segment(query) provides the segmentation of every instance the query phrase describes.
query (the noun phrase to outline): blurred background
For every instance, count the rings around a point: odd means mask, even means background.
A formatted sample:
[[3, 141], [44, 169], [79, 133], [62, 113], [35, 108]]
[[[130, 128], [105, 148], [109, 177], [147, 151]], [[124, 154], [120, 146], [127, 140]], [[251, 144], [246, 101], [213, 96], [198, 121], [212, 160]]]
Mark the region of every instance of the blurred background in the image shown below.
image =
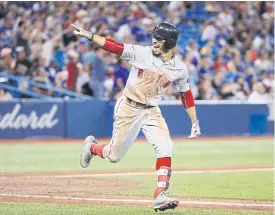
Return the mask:
[[[159, 107], [168, 126], [174, 145], [171, 195], [181, 199], [181, 209], [170, 214], [190, 214], [270, 215], [273, 208], [274, 192], [274, 2], [235, 2], [158, 1], [138, 2], [102, 2], [28, 1], [22, 2], [0, 1], [0, 215], [98, 214], [107, 215], [152, 214], [151, 200], [156, 184], [155, 174], [155, 150], [141, 134], [121, 162], [114, 164], [93, 158], [92, 165], [84, 171], [78, 164], [84, 138], [89, 135], [94, 135], [100, 144], [108, 144], [112, 136], [114, 103], [122, 95], [130, 70], [130, 65], [83, 38], [76, 38], [69, 24], [73, 23], [90, 31], [122, 42], [144, 45], [151, 45], [151, 33], [157, 23], [167, 21], [176, 25], [180, 33], [176, 53], [187, 66], [202, 135], [195, 140], [187, 140], [191, 130], [191, 123], [179, 98], [179, 94], [171, 83], [167, 89]], [[140, 204], [145, 199], [147, 205]]]
[[[98, 103], [117, 100], [121, 95], [127, 80], [130, 68], [128, 63], [101, 49], [84, 38], [79, 39], [74, 36], [70, 24], [73, 23], [97, 34], [115, 39], [122, 42], [144, 45], [151, 45], [151, 32], [156, 24], [165, 21], [175, 24], [179, 30], [180, 34], [177, 47], [175, 51], [185, 63], [189, 71], [189, 79], [197, 104], [243, 104], [236, 107], [236, 113], [232, 119], [241, 120], [239, 115], [243, 116], [246, 124], [240, 124], [236, 131], [226, 132], [220, 135], [250, 134], [253, 129], [261, 134], [266, 132], [268, 126], [267, 121], [273, 119], [274, 81], [274, 2], [186, 2], [174, 1], [152, 2], [0, 2], [0, 100], [11, 101], [11, 103], [1, 103], [0, 117], [0, 134], [9, 136], [8, 128], [12, 131], [15, 127], [29, 129], [34, 118], [31, 114], [34, 110], [38, 121], [44, 113], [53, 114], [52, 119], [57, 116], [58, 111], [63, 110], [59, 115], [65, 117], [58, 121], [67, 120], [63, 125], [63, 135], [56, 135], [49, 130], [53, 137], [66, 136], [70, 129], [66, 127], [69, 121], [82, 120], [94, 114], [98, 117], [100, 112], [103, 116], [98, 119], [102, 125], [106, 125], [106, 120], [112, 122], [112, 114], [101, 113], [105, 106], [100, 106], [95, 110], [80, 111], [72, 108], [73, 114], [82, 112], [85, 116], [69, 120], [63, 114], [76, 104], [66, 105], [78, 98], [81, 102], [93, 100], [91, 109]], [[179, 95], [174, 85], [169, 85], [163, 98], [164, 102], [179, 100]], [[34, 105], [46, 104], [51, 99], [57, 98], [56, 102], [48, 106], [42, 105], [42, 110], [29, 104], [35, 101], [30, 98], [38, 99]], [[234, 108], [228, 107], [213, 112], [222, 116], [232, 113]], [[50, 118], [48, 124], [40, 123], [41, 129], [50, 128]], [[226, 119], [221, 118], [219, 122], [212, 122], [217, 126], [221, 125]], [[263, 107], [259, 105], [250, 106], [246, 103], [264, 103]], [[244, 109], [244, 103], [250, 108], [258, 108], [254, 112], [250, 109]], [[97, 123], [96, 132], [102, 132]], [[184, 132], [176, 127], [176, 133]], [[24, 114], [25, 118], [15, 117]], [[94, 126], [87, 122], [86, 127]], [[4, 105], [13, 104], [5, 109]], [[204, 116], [204, 107], [200, 114]], [[214, 129], [208, 135], [214, 135]], [[92, 122], [99, 122], [93, 118]], [[81, 138], [85, 134], [76, 136]], [[95, 130], [91, 129], [84, 134]], [[164, 110], [164, 116], [168, 116]]]
[[[0, 43], [1, 53], [0, 72], [5, 72], [15, 77], [22, 78], [9, 81], [8, 85], [40, 94], [49, 96], [58, 97], [63, 96], [54, 91], [28, 85], [28, 80], [47, 85], [67, 89], [94, 97], [96, 99], [117, 99], [125, 85], [130, 67], [126, 62], [118, 60], [116, 56], [102, 50], [84, 38], [78, 39], [74, 36], [70, 23], [75, 24], [100, 35], [110, 37], [122, 42], [146, 45], [151, 45], [151, 32], [156, 24], [165, 21], [171, 22], [179, 28], [180, 34], [176, 52], [186, 64], [189, 70], [190, 80], [194, 96], [198, 100], [222, 100], [227, 99], [257, 101], [272, 101], [274, 81], [274, 2], [176, 2], [1, 2], [0, 7]], [[1, 90], [0, 100], [30, 96], [8, 90]], [[164, 100], [178, 100], [178, 94], [172, 84], [167, 91]]]

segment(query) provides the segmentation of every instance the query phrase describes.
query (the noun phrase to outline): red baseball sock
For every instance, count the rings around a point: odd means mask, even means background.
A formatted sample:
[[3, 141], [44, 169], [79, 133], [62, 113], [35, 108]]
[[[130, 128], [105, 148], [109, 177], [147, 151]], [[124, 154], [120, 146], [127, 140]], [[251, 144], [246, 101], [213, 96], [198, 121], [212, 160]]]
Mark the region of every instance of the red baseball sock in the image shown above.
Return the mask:
[[171, 165], [171, 157], [165, 157], [161, 158], [158, 158], [156, 164], [156, 171], [160, 169], [160, 167], [169, 167], [170, 169]]
[[156, 189], [154, 193], [154, 198], [156, 198], [162, 191], [167, 190], [169, 186], [169, 182], [171, 173], [171, 157], [166, 157], [162, 158], [158, 158], [156, 164], [156, 170], [158, 174], [158, 184]]
[[105, 144], [95, 144], [93, 145], [92, 145], [90, 149], [92, 154], [100, 156], [101, 158], [105, 158], [103, 156], [103, 148], [107, 145]]

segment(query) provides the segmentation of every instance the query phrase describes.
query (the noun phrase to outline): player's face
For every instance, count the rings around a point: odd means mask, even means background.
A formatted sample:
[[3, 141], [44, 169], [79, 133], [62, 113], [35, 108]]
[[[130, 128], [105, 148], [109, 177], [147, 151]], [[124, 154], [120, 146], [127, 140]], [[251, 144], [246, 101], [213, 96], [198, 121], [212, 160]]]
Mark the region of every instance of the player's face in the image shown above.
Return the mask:
[[152, 47], [154, 55], [157, 55], [158, 56], [162, 54], [163, 50], [163, 48], [165, 40], [161, 40], [157, 38], [153, 37], [152, 40]]

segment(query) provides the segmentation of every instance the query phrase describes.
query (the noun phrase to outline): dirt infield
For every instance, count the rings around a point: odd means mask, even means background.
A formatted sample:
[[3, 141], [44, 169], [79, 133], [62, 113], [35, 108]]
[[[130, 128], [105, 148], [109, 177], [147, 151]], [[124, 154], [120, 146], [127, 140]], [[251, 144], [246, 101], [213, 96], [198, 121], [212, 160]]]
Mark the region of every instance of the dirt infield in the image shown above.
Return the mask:
[[[145, 207], [152, 206], [153, 199], [148, 197], [136, 196], [110, 195], [110, 191], [112, 192], [130, 189], [140, 185], [136, 181], [128, 180], [121, 181], [104, 177], [103, 176], [110, 173], [106, 173], [102, 174], [97, 177], [82, 177], [84, 173], [73, 173], [74, 177], [67, 176], [69, 177], [57, 177], [60, 176], [64, 176], [64, 173], [43, 173], [45, 174], [33, 175], [22, 174], [18, 175], [0, 175], [0, 202], [31, 202], [54, 203], [68, 203], [96, 205], [113, 205], [136, 206], [143, 206]], [[255, 210], [265, 210], [272, 211], [274, 207], [274, 203], [271, 201], [259, 201], [235, 199], [216, 199], [194, 198], [179, 198], [180, 202], [180, 207], [188, 208], [219, 209]], [[275, 169], [264, 167], [262, 171], [272, 171]], [[219, 169], [222, 171], [233, 171], [227, 168], [228, 169]], [[251, 169], [244, 169], [243, 167], [242, 171], [251, 171]], [[187, 174], [193, 174], [190, 169]], [[258, 171], [261, 168], [257, 167]], [[210, 171], [208, 169], [204, 171]]]

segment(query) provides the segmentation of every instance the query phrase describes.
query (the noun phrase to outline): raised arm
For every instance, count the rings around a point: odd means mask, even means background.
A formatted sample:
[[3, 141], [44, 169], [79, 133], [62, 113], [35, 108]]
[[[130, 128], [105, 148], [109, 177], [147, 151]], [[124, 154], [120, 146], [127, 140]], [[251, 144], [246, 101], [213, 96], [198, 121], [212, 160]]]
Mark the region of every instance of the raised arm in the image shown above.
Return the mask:
[[92, 33], [80, 27], [76, 26], [73, 24], [70, 25], [75, 29], [74, 32], [75, 35], [85, 37], [94, 43], [98, 45], [103, 49], [110, 52], [120, 55], [123, 53], [124, 48], [124, 44], [116, 41], [109, 38], [106, 38]]

